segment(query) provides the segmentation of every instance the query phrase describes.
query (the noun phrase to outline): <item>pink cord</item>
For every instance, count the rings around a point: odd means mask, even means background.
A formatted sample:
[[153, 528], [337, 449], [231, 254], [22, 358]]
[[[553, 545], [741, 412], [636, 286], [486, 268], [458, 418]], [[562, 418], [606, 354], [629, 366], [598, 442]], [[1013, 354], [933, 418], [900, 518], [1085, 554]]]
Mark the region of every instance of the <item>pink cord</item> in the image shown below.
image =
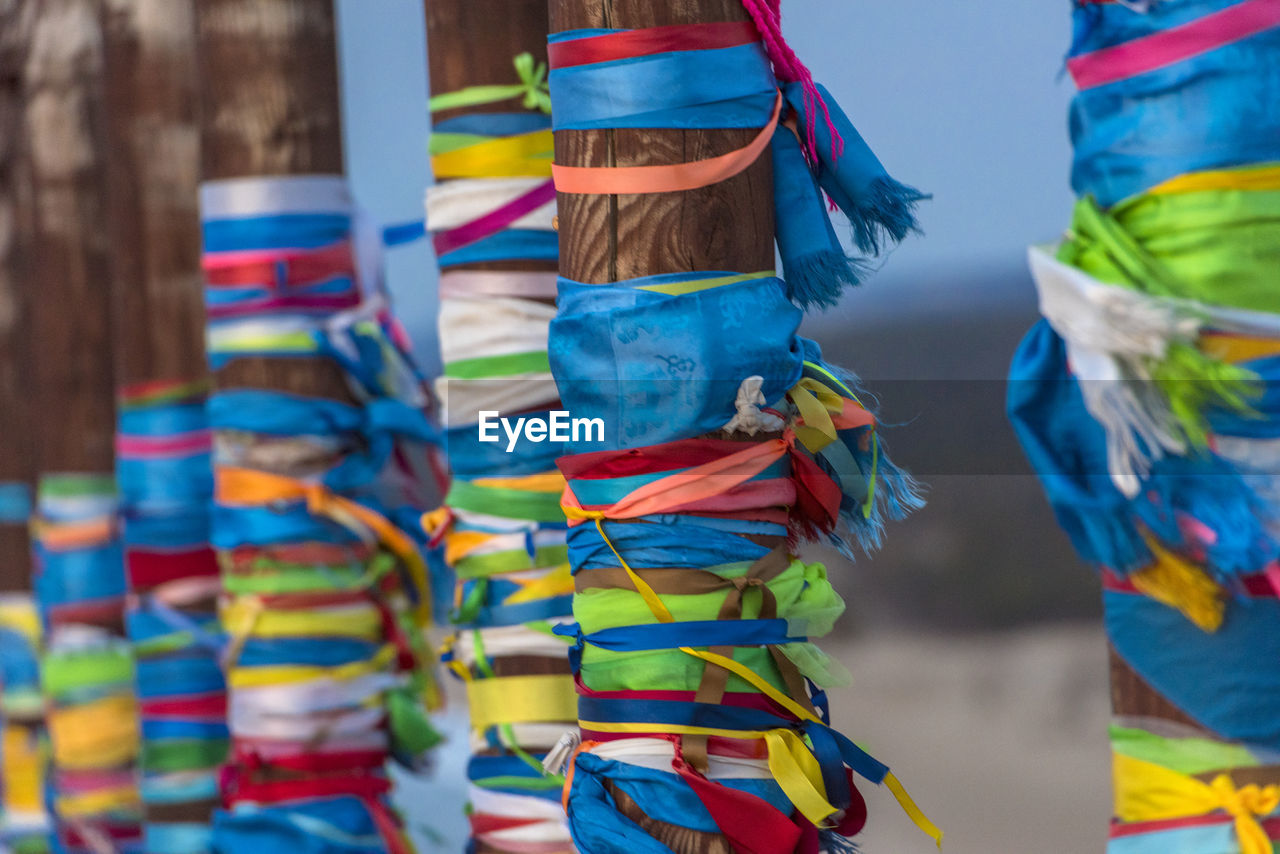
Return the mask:
[[834, 159], [838, 159], [843, 153], [844, 141], [835, 127], [826, 104], [814, 83], [811, 72], [799, 59], [782, 36], [780, 17], [780, 0], [742, 0], [744, 7], [752, 19], [763, 40], [776, 77], [783, 82], [800, 82], [803, 90], [806, 116], [806, 130], [804, 148], [811, 163], [817, 163], [815, 106], [820, 106], [832, 138], [832, 150]]

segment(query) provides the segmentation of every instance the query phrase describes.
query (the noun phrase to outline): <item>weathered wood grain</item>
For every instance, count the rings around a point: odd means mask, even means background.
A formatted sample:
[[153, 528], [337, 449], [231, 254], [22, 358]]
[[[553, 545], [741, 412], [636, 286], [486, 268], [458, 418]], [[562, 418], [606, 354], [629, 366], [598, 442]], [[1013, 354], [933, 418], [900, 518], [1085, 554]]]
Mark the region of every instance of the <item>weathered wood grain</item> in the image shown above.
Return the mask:
[[[29, 399], [30, 387], [25, 369], [28, 362], [29, 300], [34, 296], [28, 281], [23, 235], [30, 232], [20, 226], [19, 218], [29, 206], [19, 195], [29, 186], [28, 165], [22, 146], [23, 73], [32, 18], [29, 4], [0, 3], [0, 481], [32, 484], [34, 469], [31, 441], [33, 411]], [[19, 591], [28, 589], [30, 569], [28, 530], [27, 524], [0, 524], [0, 592]]]
[[206, 374], [203, 296], [199, 262], [201, 241], [198, 207], [199, 147], [195, 53], [194, 0], [106, 0], [103, 8], [106, 100], [107, 177], [107, 191], [111, 213], [106, 222], [112, 248], [112, 313], [117, 383], [121, 386], [155, 380], [195, 381]]
[[[344, 169], [333, 0], [200, 0], [196, 5], [195, 27], [197, 47], [201, 180], [311, 174], [342, 174]], [[341, 370], [330, 359], [240, 358], [215, 373], [214, 384], [221, 388], [249, 387], [353, 402]]]
[[49, 0], [29, 5], [32, 19], [23, 71], [23, 149], [29, 163], [29, 187], [20, 196], [30, 207], [18, 216], [27, 257], [23, 282], [31, 289], [28, 327], [31, 345], [22, 367], [27, 376], [38, 472], [110, 472], [113, 468], [114, 405], [109, 254], [104, 174], [103, 113], [103, 44], [98, 0]]

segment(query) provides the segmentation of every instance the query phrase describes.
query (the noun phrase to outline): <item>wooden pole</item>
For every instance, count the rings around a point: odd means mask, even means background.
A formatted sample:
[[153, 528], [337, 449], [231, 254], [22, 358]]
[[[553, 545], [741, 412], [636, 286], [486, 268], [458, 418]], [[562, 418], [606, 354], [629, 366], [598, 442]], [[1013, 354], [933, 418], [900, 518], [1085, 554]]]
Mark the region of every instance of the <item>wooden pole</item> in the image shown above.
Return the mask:
[[[200, 0], [196, 8], [196, 20], [199, 87], [201, 181], [265, 175], [340, 174], [344, 172], [333, 0]], [[216, 388], [249, 387], [352, 402], [340, 368], [328, 358], [237, 358], [213, 376]]]
[[[29, 186], [21, 196], [30, 213], [23, 221], [24, 273], [30, 292], [27, 358], [22, 368], [29, 378], [28, 401], [38, 488], [84, 490], [98, 500], [108, 500], [114, 489], [116, 413], [113, 353], [111, 249], [105, 176], [104, 51], [100, 0], [50, 0], [26, 4], [32, 17], [23, 80], [23, 146], [29, 162]], [[75, 767], [65, 758], [64, 729], [54, 724], [84, 702], [83, 697], [45, 686], [45, 716], [52, 744], [51, 793], [57, 836], [63, 846], [132, 844], [139, 840], [138, 815], [114, 783], [103, 790], [122, 802], [118, 809], [65, 812], [72, 791], [63, 772]], [[42, 672], [64, 666], [70, 656], [86, 654], [83, 648], [72, 650], [60, 641], [70, 622], [93, 626], [123, 638], [123, 597], [110, 597], [102, 608], [85, 599], [75, 617], [61, 617], [50, 630], [41, 662]], [[132, 679], [122, 678], [97, 687], [121, 706], [105, 724], [120, 734], [134, 729]], [[110, 781], [112, 773], [131, 776], [136, 752], [121, 756], [76, 756]], [[50, 556], [48, 565], [38, 570], [55, 576], [55, 584], [70, 584], [76, 570]], [[117, 574], [122, 583], [125, 568], [106, 551], [95, 556], [94, 572]], [[119, 647], [105, 639], [93, 645], [93, 653], [124, 656]], [[109, 509], [101, 521], [115, 522]], [[108, 541], [119, 535], [112, 523]]]
[[[304, 590], [281, 582], [279, 593], [323, 598], [267, 605], [311, 617], [315, 651], [328, 652], [324, 640], [350, 641], [351, 631], [339, 622], [328, 635], [324, 603], [334, 591], [359, 600], [351, 606], [380, 615], [376, 628], [361, 629], [359, 639], [375, 641], [356, 673], [398, 672], [414, 684], [392, 688], [354, 684], [352, 704], [335, 709], [325, 697], [301, 697], [286, 711], [238, 693], [239, 686], [228, 684], [228, 707], [253, 710], [231, 720], [232, 743], [262, 720], [253, 714], [293, 715], [298, 724], [272, 738], [288, 744], [289, 756], [234, 753], [224, 772], [224, 801], [255, 800], [251, 786], [272, 785], [308, 802], [318, 790], [342, 793], [364, 804], [363, 817], [343, 809], [333, 816], [333, 826], [361, 836], [374, 827], [388, 851], [411, 851], [385, 799], [384, 747], [417, 755], [433, 736], [418, 703], [420, 652], [403, 597], [387, 588], [416, 571], [426, 573], [404, 531], [359, 500], [385, 498], [392, 509], [400, 509], [397, 479], [380, 471], [364, 477], [355, 485], [317, 482], [374, 444], [372, 418], [346, 427], [328, 423], [316, 401], [336, 401], [369, 414], [352, 392], [344, 365], [318, 350], [307, 358], [244, 352], [213, 371], [212, 407], [240, 388], [275, 396], [272, 404], [247, 408], [267, 418], [283, 395], [305, 399], [301, 405], [317, 407], [314, 420], [281, 436], [255, 424], [235, 431], [224, 422], [213, 421], [215, 500], [213, 535], [224, 569], [225, 617], [239, 607], [259, 608], [264, 600], [236, 589], [230, 579], [241, 568], [264, 586], [302, 566], [309, 571]], [[267, 179], [247, 182], [269, 194], [289, 185], [341, 189], [344, 174], [334, 0], [198, 0], [196, 21], [202, 186], [229, 179]], [[229, 469], [270, 488], [284, 482], [281, 498], [251, 502], [253, 509], [282, 510], [285, 530], [245, 532]], [[213, 828], [220, 847], [231, 844], [224, 837], [262, 840], [274, 835], [283, 846], [298, 830], [263, 830], [253, 815], [235, 810], [217, 813]], [[348, 241], [299, 254], [305, 260], [335, 247], [343, 257], [352, 243], [355, 275], [324, 276], [349, 282], [361, 272], [359, 223], [344, 221], [332, 239]], [[302, 313], [265, 307], [226, 321], [222, 329], [297, 316]], [[266, 248], [277, 280], [295, 270], [293, 244]], [[349, 760], [334, 768], [333, 742], [351, 736], [372, 737], [374, 748], [342, 751]], [[247, 645], [271, 637], [256, 620], [234, 631]], [[342, 672], [346, 665], [320, 663], [326, 678], [351, 682]], [[337, 309], [309, 318], [314, 333], [339, 315]], [[381, 555], [400, 557], [406, 572], [386, 572]], [[370, 388], [371, 404], [392, 398], [392, 391]], [[281, 663], [308, 664], [291, 646]], [[372, 703], [382, 704], [384, 714], [365, 715]], [[363, 309], [373, 304], [371, 292], [362, 289]], [[289, 527], [290, 514], [306, 523]], [[307, 176], [312, 181], [288, 182], [292, 176]], [[351, 570], [350, 587], [339, 582]], [[389, 662], [381, 649], [397, 651]], [[337, 543], [327, 538], [331, 522]]]
[[106, 229], [101, 71], [103, 66], [102, 39], [97, 0], [50, 0], [35, 5], [24, 81], [25, 150], [30, 163], [30, 230], [20, 238], [30, 248], [24, 272], [30, 287], [28, 389], [38, 472], [110, 473], [113, 469], [115, 420], [112, 350], [109, 246]]
[[[561, 274], [575, 281], [598, 284], [647, 275], [700, 270], [760, 270], [774, 267], [772, 173], [769, 158], [762, 157], [744, 172], [724, 182], [687, 192], [625, 196], [563, 195], [558, 196]], [[636, 163], [677, 163], [721, 155], [746, 145], [759, 132], [751, 129], [715, 130], [621, 129], [594, 131], [562, 131], [556, 133], [556, 163], [578, 166], [607, 166]], [[749, 19], [739, 0], [550, 0], [552, 32], [590, 27], [637, 28]]]
[[[28, 206], [21, 196], [30, 181], [25, 171], [29, 166], [21, 144], [23, 129], [22, 78], [27, 48], [30, 6], [13, 3], [0, 6], [0, 483], [33, 485], [33, 464], [31, 444], [33, 425], [27, 383], [29, 304], [32, 297], [22, 237], [30, 231], [18, 223]], [[30, 562], [27, 524], [0, 522], [0, 592], [21, 592], [29, 589]]]
[[128, 0], [107, 4], [104, 14], [108, 146], [107, 183], [111, 214], [107, 222], [112, 248], [112, 318], [117, 331], [114, 356], [118, 386], [158, 380], [196, 381], [206, 374], [203, 297], [200, 269], [200, 229], [198, 209], [199, 131], [196, 121], [196, 70], [194, 56], [194, 0]]
[[[639, 195], [558, 195], [561, 275], [578, 282], [600, 284], [655, 274], [712, 270], [760, 270], [774, 267], [772, 172], [770, 159], [764, 156], [739, 175], [711, 186], [685, 192]], [[759, 131], [750, 129], [714, 130], [620, 129], [555, 132], [555, 162], [569, 167], [677, 163], [722, 155], [746, 145]], [[749, 19], [739, 0], [550, 0], [551, 32], [582, 28], [639, 28]], [[621, 790], [608, 783], [620, 811], [657, 840], [680, 854], [732, 854], [733, 848], [722, 835], [695, 831], [651, 819]]]

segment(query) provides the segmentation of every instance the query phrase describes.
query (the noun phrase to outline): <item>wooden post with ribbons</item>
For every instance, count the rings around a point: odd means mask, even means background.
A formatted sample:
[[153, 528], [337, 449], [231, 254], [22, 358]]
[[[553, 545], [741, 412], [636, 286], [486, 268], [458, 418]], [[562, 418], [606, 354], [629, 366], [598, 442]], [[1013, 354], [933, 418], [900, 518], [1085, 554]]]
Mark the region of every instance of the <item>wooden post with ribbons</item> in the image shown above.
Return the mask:
[[[387, 854], [407, 854], [413, 850], [389, 801], [388, 758], [415, 767], [438, 738], [426, 717], [425, 704], [435, 697], [425, 633], [431, 605], [427, 566], [411, 529], [424, 508], [415, 497], [414, 446], [431, 439], [420, 381], [402, 354], [403, 343], [381, 280], [382, 234], [357, 206], [344, 175], [334, 0], [201, 0], [195, 4], [199, 83], [201, 209], [212, 387], [209, 406], [214, 472], [212, 539], [222, 568], [224, 651], [232, 751], [221, 777], [223, 802], [233, 807], [214, 817], [214, 849], [290, 845], [302, 825], [323, 838], [376, 838]], [[257, 812], [235, 808], [250, 802], [274, 824], [265, 831]]]
[[[334, 10], [332, 0], [274, 0], [268, 3], [246, 3], [241, 0], [200, 0], [196, 10], [199, 68], [201, 181], [254, 176], [339, 175], [344, 172]], [[238, 358], [214, 374], [214, 387], [244, 387], [351, 400], [340, 370], [329, 358]]]
[[[1265, 106], [1280, 97], [1280, 23], [1264, 2], [1185, 7], [1164, 3], [1074, 3], [1072, 37], [1066, 67], [1077, 88], [1071, 107], [1075, 208], [1057, 247], [1032, 247], [1028, 256], [1044, 319], [1031, 329], [1014, 357], [1008, 396], [1010, 416], [1060, 521], [1083, 559], [1099, 567], [1110, 652], [1113, 805], [1108, 850], [1272, 850], [1280, 832], [1273, 815], [1280, 804], [1280, 648], [1275, 642], [1280, 613], [1273, 439], [1277, 299], [1273, 279], [1280, 252], [1280, 119]], [[1212, 103], [1211, 113], [1188, 108]]]
[[[735, 177], [709, 186], [680, 192], [637, 195], [559, 194], [560, 275], [577, 282], [600, 284], [658, 274], [710, 270], [751, 271], [773, 269], [774, 216], [771, 160], [765, 155]], [[642, 129], [562, 130], [555, 133], [556, 164], [599, 167], [642, 162], [648, 164], [678, 163], [723, 155], [747, 145], [759, 131], [751, 129]], [[738, 0], [550, 0], [552, 32], [589, 28], [643, 28], [750, 19]], [[627, 794], [610, 783], [610, 792], [622, 813], [662, 844], [681, 854], [732, 854], [734, 848], [724, 836], [665, 823], [648, 816]]]
[[195, 0], [121, 0], [103, 5], [107, 144], [106, 184], [110, 214], [105, 224], [111, 246], [113, 351], [118, 409], [117, 471], [126, 574], [132, 599], [127, 622], [136, 657], [142, 738], [140, 771], [147, 784], [142, 793], [147, 848], [160, 854], [182, 848], [207, 851], [212, 814], [220, 804], [216, 790], [217, 772], [228, 751], [223, 727], [225, 690], [214, 649], [194, 635], [156, 621], [157, 609], [194, 626], [215, 625], [218, 569], [209, 541], [212, 475], [205, 403], [208, 389], [198, 193], [200, 168], [195, 39]]
[[[470, 765], [473, 843], [481, 854], [517, 851], [530, 844], [568, 850], [571, 845], [561, 820], [531, 800], [497, 790], [505, 774], [518, 775], [520, 788], [550, 791], [558, 780], [542, 773], [537, 762], [576, 721], [573, 683], [562, 640], [547, 637], [545, 623], [569, 618], [571, 590], [558, 497], [562, 485], [547, 447], [522, 444], [515, 453], [491, 455], [482, 470], [468, 460], [477, 445], [476, 399], [503, 415], [535, 413], [559, 405], [545, 360], [547, 324], [553, 311], [555, 271], [554, 201], [549, 172], [551, 150], [544, 77], [548, 26], [546, 0], [426, 0], [429, 80], [432, 97], [434, 186], [428, 190], [428, 221], [441, 267], [440, 336], [445, 372], [437, 387], [444, 406], [454, 487], [428, 526], [441, 540], [456, 577], [452, 671], [465, 681], [471, 706], [473, 760]], [[493, 146], [524, 140], [536, 147], [526, 158], [491, 159], [475, 169], [465, 163], [468, 144]], [[509, 346], [503, 338], [527, 344], [528, 367], [505, 368], [490, 358]], [[486, 365], [480, 372], [459, 370], [466, 363]], [[518, 605], [512, 587], [529, 592]], [[502, 242], [523, 235], [524, 246]]]
[[116, 426], [114, 346], [118, 331], [112, 325], [112, 247], [107, 223], [112, 214], [107, 193], [103, 21], [98, 0], [56, 0], [47, 3], [16, 4], [30, 16], [23, 80], [23, 148], [28, 159], [28, 186], [20, 193], [24, 279], [32, 295], [26, 307], [28, 343], [25, 361], [37, 483], [32, 532], [36, 557], [37, 601], [47, 630], [41, 660], [41, 684], [51, 752], [49, 797], [59, 843], [70, 850], [140, 844], [141, 831], [136, 772], [138, 741], [132, 655], [124, 638], [125, 573], [121, 555], [114, 445]]

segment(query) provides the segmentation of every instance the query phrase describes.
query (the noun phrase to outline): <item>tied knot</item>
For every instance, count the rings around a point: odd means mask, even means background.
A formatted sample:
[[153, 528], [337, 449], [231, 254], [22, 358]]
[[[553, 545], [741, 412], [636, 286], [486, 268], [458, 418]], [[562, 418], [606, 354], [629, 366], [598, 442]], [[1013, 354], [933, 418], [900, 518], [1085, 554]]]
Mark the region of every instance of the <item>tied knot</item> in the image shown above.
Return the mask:
[[1274, 846], [1268, 835], [1259, 822], [1260, 817], [1268, 815], [1280, 806], [1280, 785], [1273, 784], [1263, 787], [1253, 783], [1237, 789], [1230, 775], [1222, 774], [1213, 779], [1210, 786], [1219, 799], [1222, 809], [1234, 818], [1242, 854], [1274, 854]]
[[547, 78], [547, 64], [543, 62], [536, 62], [530, 52], [524, 52], [513, 58], [513, 64], [517, 73], [523, 93], [522, 105], [527, 109], [540, 111], [549, 115], [552, 109]]
[[743, 592], [749, 588], [757, 588], [764, 587], [766, 582], [762, 578], [750, 576], [741, 577], [730, 579], [733, 585], [739, 592]]

